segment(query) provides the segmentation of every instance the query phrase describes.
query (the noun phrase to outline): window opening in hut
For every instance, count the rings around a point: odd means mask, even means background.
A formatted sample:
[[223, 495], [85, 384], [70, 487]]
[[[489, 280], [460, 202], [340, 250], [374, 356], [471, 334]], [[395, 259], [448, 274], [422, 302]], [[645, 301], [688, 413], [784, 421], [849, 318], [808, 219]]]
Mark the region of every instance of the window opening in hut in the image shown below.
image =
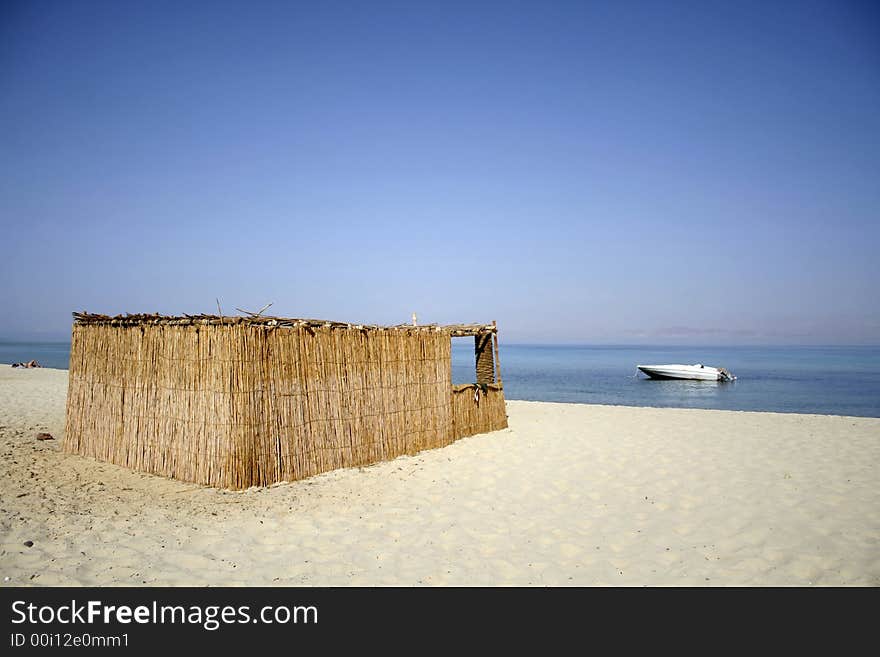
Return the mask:
[[474, 336], [452, 338], [451, 356], [452, 368], [452, 384], [457, 385], [479, 383], [487, 384], [496, 382], [492, 337], [492, 333], [485, 333]]
[[451, 347], [452, 379], [452, 385], [462, 385], [475, 383], [475, 362], [473, 337], [458, 337], [452, 338]]

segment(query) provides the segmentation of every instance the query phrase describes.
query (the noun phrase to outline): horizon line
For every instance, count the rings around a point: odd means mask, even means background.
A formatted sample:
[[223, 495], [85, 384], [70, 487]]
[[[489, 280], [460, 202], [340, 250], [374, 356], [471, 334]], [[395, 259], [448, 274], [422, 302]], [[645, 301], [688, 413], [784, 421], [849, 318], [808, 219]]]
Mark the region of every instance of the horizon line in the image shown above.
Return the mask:
[[[769, 343], [764, 342], [748, 343], [721, 343], [711, 342], [695, 344], [660, 342], [583, 342], [566, 340], [554, 341], [541, 341], [499, 340], [499, 345], [514, 346], [549, 347], [636, 347], [705, 348], [720, 347], [724, 348], [737, 347], [813, 347], [817, 348], [850, 347], [880, 348], [880, 342], [860, 343], [787, 343], [783, 342]], [[71, 344], [71, 339], [33, 339], [11, 338], [0, 336], [0, 343], [23, 344], [38, 344], [67, 345]], [[453, 340], [461, 340], [466, 338], [453, 338]]]

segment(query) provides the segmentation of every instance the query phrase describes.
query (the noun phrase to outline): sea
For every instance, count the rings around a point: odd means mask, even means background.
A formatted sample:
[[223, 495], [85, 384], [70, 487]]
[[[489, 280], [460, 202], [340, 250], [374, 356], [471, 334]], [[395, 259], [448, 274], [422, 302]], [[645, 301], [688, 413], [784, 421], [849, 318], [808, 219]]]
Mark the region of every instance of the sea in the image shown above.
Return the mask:
[[[530, 345], [501, 343], [500, 369], [506, 399], [618, 405], [760, 411], [880, 417], [880, 346], [612, 346]], [[735, 383], [651, 380], [636, 371], [636, 364], [702, 363], [725, 367], [738, 377]], [[22, 342], [0, 341], [0, 364], [36, 360], [45, 367], [67, 369], [69, 360], [70, 343]], [[453, 383], [472, 383], [475, 379], [473, 341], [462, 339], [453, 341], [452, 373]]]
[[[499, 356], [501, 376], [506, 399], [617, 405], [759, 411], [880, 417], [880, 347], [748, 346], [689, 346], [584, 346], [502, 345]], [[732, 383], [676, 380], [652, 380], [637, 371], [636, 364], [701, 364], [726, 367], [738, 378]], [[475, 378], [473, 343], [459, 345], [457, 339], [453, 344], [453, 382], [458, 383], [472, 382]]]

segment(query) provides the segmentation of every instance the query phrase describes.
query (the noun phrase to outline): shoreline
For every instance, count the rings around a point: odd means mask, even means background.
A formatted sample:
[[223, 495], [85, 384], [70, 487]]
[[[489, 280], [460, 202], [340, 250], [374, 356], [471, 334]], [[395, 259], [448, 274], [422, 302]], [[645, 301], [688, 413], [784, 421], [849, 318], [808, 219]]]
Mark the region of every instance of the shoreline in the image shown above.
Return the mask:
[[[147, 474], [61, 452], [67, 371], [42, 368], [26, 373], [0, 367], [0, 536], [0, 585], [269, 585], [437, 585], [788, 586], [793, 585], [880, 586], [880, 494], [875, 479], [880, 460], [880, 419], [831, 415], [622, 406], [509, 400], [510, 429], [461, 439], [449, 446], [360, 468], [337, 470], [303, 480], [238, 491], [215, 489]], [[57, 440], [35, 441], [38, 431], [50, 432]]]
[[614, 404], [597, 404], [586, 402], [564, 402], [529, 400], [506, 399], [506, 403], [542, 404], [555, 405], [568, 405], [615, 409], [619, 408], [626, 409], [635, 409], [674, 411], [691, 411], [701, 413], [760, 414], [784, 416], [827, 418], [837, 418], [863, 420], [880, 420], [880, 418], [872, 416], [857, 416], [833, 414], [789, 412], [780, 411], [760, 410], [723, 409], [705, 408], [638, 405]]
[[[535, 404], [553, 404], [583, 406], [602, 408], [650, 409], [663, 410], [673, 410], [707, 412], [734, 413], [746, 413], [819, 417], [833, 417], [863, 419], [880, 419], [880, 416], [872, 416], [846, 415], [830, 413], [806, 413], [790, 411], [754, 410], [710, 408], [698, 408], [682, 406], [662, 406], [619, 404], [606, 404], [572, 401], [553, 401], [518, 399], [506, 399], [506, 403], [517, 402]], [[48, 371], [68, 373], [67, 369], [43, 367], [35, 368], [11, 368], [11, 364], [0, 363], [0, 369], [5, 368], [17, 371]]]

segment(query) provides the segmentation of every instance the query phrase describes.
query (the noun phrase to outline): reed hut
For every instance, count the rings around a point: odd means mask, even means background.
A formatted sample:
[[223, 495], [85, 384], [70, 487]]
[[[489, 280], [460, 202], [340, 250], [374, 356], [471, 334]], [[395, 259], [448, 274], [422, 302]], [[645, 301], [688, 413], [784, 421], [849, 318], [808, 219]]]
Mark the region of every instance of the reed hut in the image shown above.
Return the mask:
[[[495, 323], [445, 326], [369, 326], [327, 321], [256, 316], [250, 317], [130, 315], [116, 317], [74, 312], [64, 450], [146, 472], [217, 487], [238, 489], [300, 479], [338, 468], [361, 466], [446, 445], [459, 438], [507, 427]], [[451, 339], [473, 336], [475, 349], [475, 383], [453, 386], [451, 376]]]

